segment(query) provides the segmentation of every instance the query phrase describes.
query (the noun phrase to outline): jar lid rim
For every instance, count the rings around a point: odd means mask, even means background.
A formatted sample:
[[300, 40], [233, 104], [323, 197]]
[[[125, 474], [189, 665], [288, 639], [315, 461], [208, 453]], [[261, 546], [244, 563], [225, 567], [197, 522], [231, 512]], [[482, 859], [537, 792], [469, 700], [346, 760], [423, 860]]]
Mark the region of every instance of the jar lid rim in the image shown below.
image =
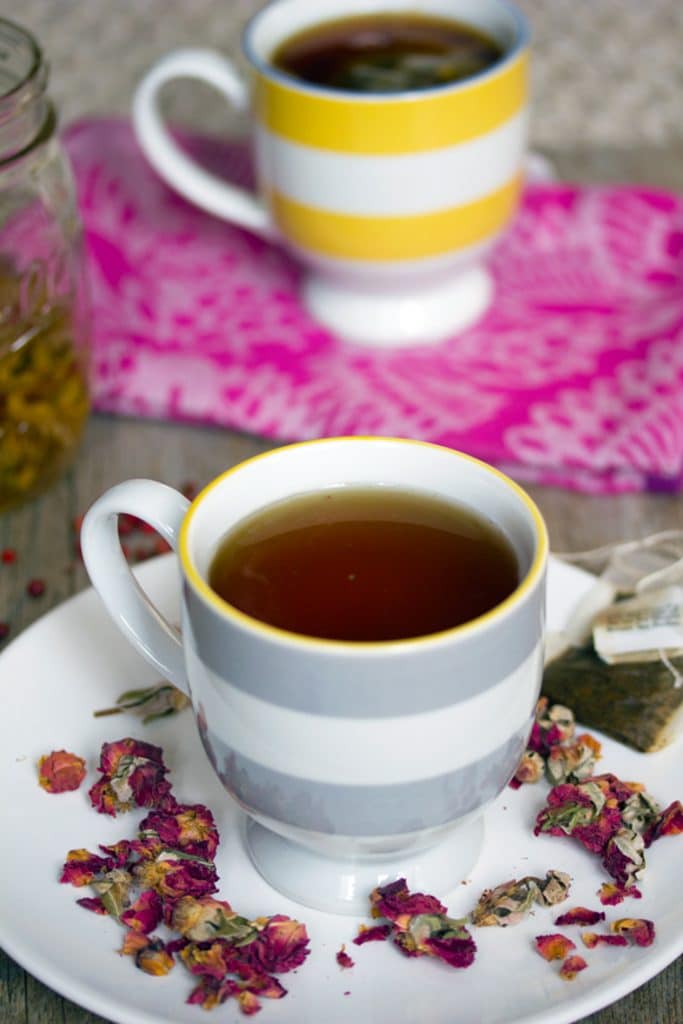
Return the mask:
[[[5, 27], [22, 37], [29, 47], [31, 60], [28, 69], [24, 74], [19, 76], [16, 82], [4, 92], [0, 92], [0, 106], [7, 100], [14, 98], [26, 85], [36, 79], [44, 65], [43, 51], [32, 33], [22, 25], [4, 17], [0, 17], [0, 28]], [[44, 88], [44, 80], [40, 85]]]

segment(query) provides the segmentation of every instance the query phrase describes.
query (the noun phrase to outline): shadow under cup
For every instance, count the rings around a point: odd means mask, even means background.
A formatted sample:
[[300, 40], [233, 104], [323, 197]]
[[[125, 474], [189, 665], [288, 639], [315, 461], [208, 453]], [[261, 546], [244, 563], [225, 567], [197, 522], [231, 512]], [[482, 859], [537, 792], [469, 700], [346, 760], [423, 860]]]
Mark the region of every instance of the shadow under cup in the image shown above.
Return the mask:
[[[299, 902], [325, 910], [357, 913], [366, 909], [369, 890], [391, 878], [406, 876], [409, 886], [444, 895], [468, 873], [477, 858], [482, 842], [482, 811], [505, 788], [525, 747], [541, 682], [547, 539], [544, 524], [533, 502], [514, 483], [487, 465], [448, 449], [413, 441], [350, 438], [311, 442], [279, 449], [247, 461], [214, 481], [193, 504], [182, 527], [179, 551], [184, 582], [183, 633], [187, 670], [203, 745], [227, 791], [247, 812], [246, 841], [253, 862], [270, 883]], [[346, 643], [298, 636], [260, 623], [223, 602], [206, 583], [211, 559], [222, 536], [253, 511], [299, 493], [325, 490], [343, 485], [410, 489], [470, 506], [496, 523], [512, 543], [520, 565], [520, 585], [504, 602], [474, 621], [429, 637], [382, 643]]]

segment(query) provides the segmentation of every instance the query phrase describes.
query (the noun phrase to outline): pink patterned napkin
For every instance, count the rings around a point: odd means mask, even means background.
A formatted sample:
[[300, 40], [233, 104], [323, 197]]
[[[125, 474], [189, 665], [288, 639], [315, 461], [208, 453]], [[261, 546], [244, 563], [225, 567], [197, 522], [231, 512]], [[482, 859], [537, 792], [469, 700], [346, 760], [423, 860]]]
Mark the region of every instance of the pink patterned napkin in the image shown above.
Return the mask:
[[[501, 466], [517, 478], [597, 493], [679, 489], [683, 479], [683, 198], [642, 188], [529, 185], [514, 226], [491, 260], [497, 291], [493, 307], [475, 327], [437, 346], [375, 352], [343, 342], [316, 324], [303, 309], [296, 294], [300, 272], [284, 251], [198, 211], [167, 188], [145, 162], [126, 121], [100, 120], [78, 123], [66, 131], [88, 242], [94, 295], [95, 401], [97, 410], [128, 415], [218, 424], [279, 440], [357, 433], [418, 437], [462, 449]], [[185, 143], [205, 165], [244, 185], [252, 179], [246, 147], [195, 137]]]

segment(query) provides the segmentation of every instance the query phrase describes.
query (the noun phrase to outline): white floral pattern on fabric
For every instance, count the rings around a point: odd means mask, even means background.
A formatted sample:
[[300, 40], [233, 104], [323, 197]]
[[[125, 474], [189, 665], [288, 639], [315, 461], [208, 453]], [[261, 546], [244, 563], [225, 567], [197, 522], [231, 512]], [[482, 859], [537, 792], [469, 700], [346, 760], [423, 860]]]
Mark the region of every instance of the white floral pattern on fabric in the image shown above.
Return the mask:
[[[520, 479], [554, 484], [595, 493], [678, 489], [683, 479], [683, 199], [662, 192], [628, 187], [579, 188], [551, 183], [529, 184], [515, 224], [489, 261], [496, 281], [496, 300], [486, 316], [470, 330], [439, 345], [375, 352], [346, 343], [315, 324], [298, 300], [299, 270], [285, 252], [198, 211], [168, 189], [144, 160], [126, 121], [108, 120], [75, 124], [66, 133], [66, 143], [73, 162], [89, 251], [93, 294], [96, 408], [113, 413], [219, 424], [279, 440], [362, 433], [416, 437], [449, 445], [490, 460]], [[243, 185], [253, 184], [247, 147], [195, 137], [183, 140], [202, 162]]]

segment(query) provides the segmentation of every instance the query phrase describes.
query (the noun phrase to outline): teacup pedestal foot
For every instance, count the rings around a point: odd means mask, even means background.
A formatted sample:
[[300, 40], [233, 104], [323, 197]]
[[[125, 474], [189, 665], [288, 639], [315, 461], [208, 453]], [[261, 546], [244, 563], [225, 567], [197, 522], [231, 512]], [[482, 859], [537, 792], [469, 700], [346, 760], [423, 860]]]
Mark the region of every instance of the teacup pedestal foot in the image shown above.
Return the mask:
[[303, 283], [303, 298], [305, 306], [317, 321], [344, 339], [367, 347], [388, 348], [439, 342], [470, 326], [480, 318], [489, 306], [493, 295], [493, 284], [490, 273], [481, 265], [463, 271], [454, 277], [443, 279], [420, 288], [410, 287], [398, 288], [394, 291], [364, 291], [313, 273]]
[[409, 890], [427, 893], [443, 898], [468, 876], [478, 859], [483, 845], [484, 831], [483, 814], [458, 826], [436, 845], [394, 855], [378, 854], [339, 859], [321, 854], [281, 836], [248, 817], [246, 824], [246, 845], [252, 861], [258, 871], [271, 886], [297, 903], [325, 912], [366, 917], [369, 911], [369, 894], [375, 887], [405, 877]]

